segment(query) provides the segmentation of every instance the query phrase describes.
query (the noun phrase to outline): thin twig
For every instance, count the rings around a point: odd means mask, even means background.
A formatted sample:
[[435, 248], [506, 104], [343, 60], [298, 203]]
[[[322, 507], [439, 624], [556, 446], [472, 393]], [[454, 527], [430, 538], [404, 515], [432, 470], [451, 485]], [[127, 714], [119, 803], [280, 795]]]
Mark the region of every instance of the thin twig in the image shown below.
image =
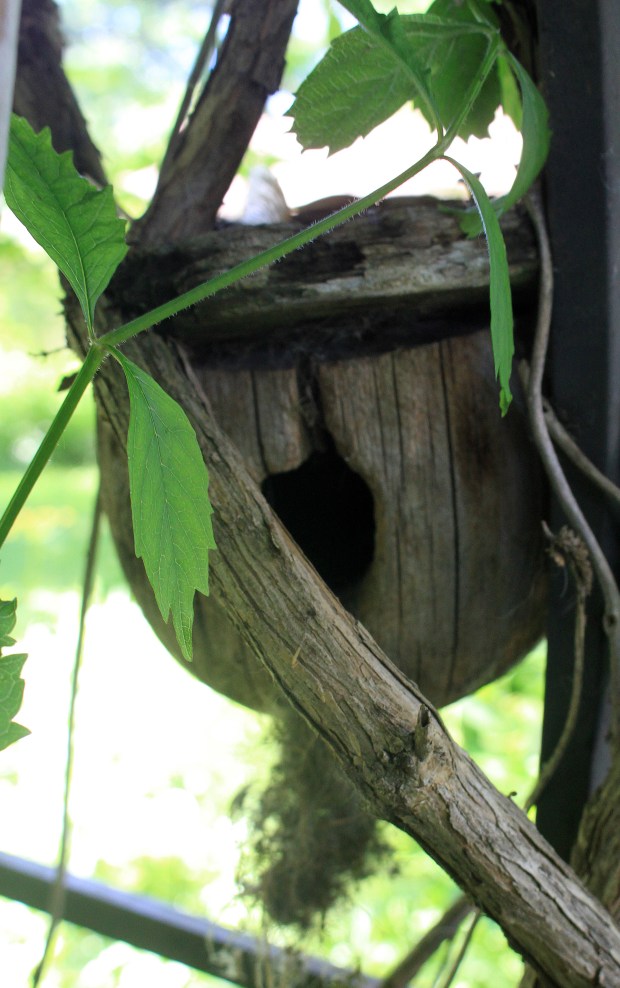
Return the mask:
[[620, 508], [620, 488], [595, 466], [583, 452], [559, 420], [550, 404], [547, 400], [543, 400], [543, 404], [545, 419], [549, 432], [553, 440], [579, 470], [609, 498], [616, 506]]
[[585, 546], [571, 530], [563, 529], [557, 538], [553, 540], [553, 553], [561, 565], [568, 564], [575, 582], [577, 593], [574, 639], [574, 658], [571, 693], [568, 710], [560, 737], [550, 757], [542, 768], [536, 784], [524, 804], [526, 814], [532, 806], [538, 803], [540, 797], [562, 761], [577, 723], [582, 692], [584, 668], [586, 616], [586, 602], [592, 586], [592, 572]]
[[176, 151], [179, 143], [182, 130], [194, 102], [194, 94], [204, 75], [205, 69], [209, 62], [216, 47], [216, 40], [217, 28], [226, 8], [228, 0], [216, 0], [208, 29], [197, 55], [187, 83], [186, 88], [169, 140], [168, 145], [160, 169], [161, 175], [166, 170]]
[[50, 923], [42, 957], [32, 976], [32, 988], [38, 988], [44, 976], [45, 968], [50, 958], [57, 929], [64, 915], [66, 893], [65, 882], [70, 847], [71, 829], [69, 807], [74, 757], [74, 736], [75, 716], [79, 671], [83, 652], [85, 632], [85, 621], [92, 594], [102, 509], [101, 486], [99, 486], [93, 513], [83, 581], [78, 637], [73, 668], [68, 725], [61, 843], [55, 883], [51, 893], [49, 909]]
[[470, 946], [474, 931], [481, 916], [480, 910], [476, 909], [469, 927], [465, 935], [457, 953], [443, 977], [440, 975], [441, 981], [437, 982], [438, 988], [450, 988]]
[[[620, 509], [620, 487], [611, 481], [603, 472], [598, 469], [584, 453], [558, 418], [548, 398], [543, 397], [542, 402], [545, 421], [550, 435], [554, 442], [581, 473]], [[530, 369], [527, 361], [521, 360], [518, 366], [519, 373], [524, 390], [528, 390], [530, 375]]]
[[434, 926], [424, 935], [410, 952], [398, 964], [381, 983], [380, 988], [405, 988], [419, 972], [424, 965], [446, 940], [452, 940], [464, 919], [476, 908], [466, 896], [462, 895], [453, 903]]
[[584, 542], [590, 555], [593, 567], [603, 595], [605, 610], [603, 625], [609, 642], [611, 695], [614, 706], [612, 713], [612, 741], [616, 746], [620, 741], [620, 593], [608, 562], [570, 487], [552, 442], [545, 418], [542, 390], [542, 383], [550, 332], [553, 298], [553, 272], [550, 245], [543, 212], [538, 197], [532, 194], [527, 199], [528, 210], [535, 228], [540, 256], [540, 289], [537, 324], [532, 357], [527, 398], [533, 437], [554, 493], [571, 526]]

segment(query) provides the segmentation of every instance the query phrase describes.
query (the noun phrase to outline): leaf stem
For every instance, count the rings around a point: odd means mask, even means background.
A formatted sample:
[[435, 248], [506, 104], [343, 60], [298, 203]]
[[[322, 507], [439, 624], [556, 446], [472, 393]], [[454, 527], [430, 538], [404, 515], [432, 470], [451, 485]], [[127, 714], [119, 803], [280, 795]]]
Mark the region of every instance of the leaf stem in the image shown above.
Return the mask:
[[3, 545], [16, 519], [53, 452], [61, 436], [69, 422], [81, 398], [107, 354], [105, 349], [96, 344], [90, 349], [74, 381], [32, 460], [21, 479], [0, 521], [0, 547]]
[[497, 58], [504, 46], [499, 35], [491, 32], [481, 32], [486, 34], [488, 41], [488, 47], [479, 69], [464, 97], [459, 111], [447, 128], [445, 135], [449, 145], [458, 135], [460, 129], [467, 118]]
[[374, 205], [405, 182], [442, 156], [449, 142], [443, 137], [418, 161], [400, 174], [372, 192], [268, 249], [240, 263], [224, 273], [209, 280], [98, 338], [99, 344], [106, 347], [118, 346], [140, 333], [219, 292], [240, 280], [282, 258], [293, 251], [302, 247]]

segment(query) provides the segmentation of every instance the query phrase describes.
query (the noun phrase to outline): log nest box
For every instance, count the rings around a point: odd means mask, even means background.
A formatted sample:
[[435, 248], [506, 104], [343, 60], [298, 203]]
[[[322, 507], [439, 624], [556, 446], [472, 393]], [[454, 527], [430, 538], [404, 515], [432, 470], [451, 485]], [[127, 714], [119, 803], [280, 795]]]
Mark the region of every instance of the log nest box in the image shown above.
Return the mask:
[[[397, 665], [439, 706], [500, 675], [531, 648], [544, 631], [546, 582], [541, 529], [545, 492], [519, 396], [505, 419], [501, 419], [488, 328], [488, 261], [484, 242], [464, 239], [453, 216], [441, 211], [434, 200], [391, 200], [158, 329], [180, 349], [189, 373], [187, 386], [201, 389], [261, 490], [321, 576]], [[227, 227], [179, 249], [131, 252], [109, 291], [113, 306], [126, 317], [160, 302], [291, 234], [291, 226]], [[251, 706], [269, 709], [273, 688], [216, 600], [198, 600], [195, 633], [195, 672], [217, 689]], [[170, 630], [163, 627], [130, 540], [126, 482], [116, 439], [101, 412], [100, 444], [105, 500], [122, 560], [138, 599], [160, 635], [174, 651]], [[520, 337], [527, 344], [537, 272], [535, 249], [526, 219], [515, 213], [504, 220]]]

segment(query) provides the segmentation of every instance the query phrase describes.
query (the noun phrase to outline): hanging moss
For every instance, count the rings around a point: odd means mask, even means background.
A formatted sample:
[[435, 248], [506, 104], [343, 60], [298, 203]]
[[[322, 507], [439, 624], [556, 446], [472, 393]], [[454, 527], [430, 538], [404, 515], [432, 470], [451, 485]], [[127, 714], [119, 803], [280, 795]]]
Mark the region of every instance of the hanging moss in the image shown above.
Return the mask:
[[274, 921], [307, 929], [318, 919], [322, 919], [330, 907], [348, 892], [352, 884], [374, 871], [379, 858], [388, 849], [377, 836], [377, 823], [326, 746], [292, 708], [274, 727], [280, 758], [264, 791], [253, 798], [251, 809], [247, 792], [243, 801], [249, 816], [251, 835], [242, 866], [244, 872], [255, 876], [254, 881], [242, 880], [247, 892], [256, 896]]

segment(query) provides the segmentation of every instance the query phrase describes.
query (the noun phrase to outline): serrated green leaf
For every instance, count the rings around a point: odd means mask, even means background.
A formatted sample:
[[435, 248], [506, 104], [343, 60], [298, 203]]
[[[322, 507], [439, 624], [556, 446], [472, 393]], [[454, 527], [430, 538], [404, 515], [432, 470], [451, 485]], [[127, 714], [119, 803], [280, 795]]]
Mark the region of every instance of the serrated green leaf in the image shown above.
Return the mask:
[[15, 626], [16, 618], [16, 609], [17, 601], [14, 599], [10, 601], [0, 601], [0, 652], [3, 647], [7, 647], [14, 644], [14, 639], [9, 635]]
[[80, 303], [89, 331], [92, 335], [95, 305], [126, 253], [125, 224], [117, 215], [111, 188], [97, 190], [76, 172], [70, 151], [59, 155], [52, 147], [50, 130], [46, 128], [36, 135], [25, 119], [13, 114], [12, 120], [4, 191], [7, 204], [68, 279]]
[[23, 698], [24, 682], [20, 677], [23, 666], [27, 658], [26, 654], [14, 654], [7, 656], [1, 655], [2, 647], [15, 642], [5, 633], [13, 629], [15, 622], [17, 600], [0, 601], [0, 751], [30, 733], [28, 729], [14, 722], [13, 718], [20, 708]]
[[[507, 55], [507, 61], [518, 80], [522, 102], [522, 129], [523, 145], [521, 157], [513, 185], [508, 193], [494, 201], [493, 207], [498, 217], [517, 203], [528, 191], [544, 167], [549, 152], [550, 138], [547, 107], [542, 97], [525, 69], [512, 55]], [[470, 237], [478, 236], [482, 229], [479, 216], [473, 212], [467, 212], [460, 215], [459, 221], [462, 229]]]
[[328, 147], [330, 154], [349, 146], [359, 137], [364, 137], [379, 124], [390, 117], [405, 103], [414, 96], [414, 86], [399, 64], [365, 32], [357, 27], [337, 37], [324, 58], [301, 85], [289, 113], [294, 117], [293, 130], [304, 149]]
[[212, 509], [208, 498], [208, 473], [193, 429], [181, 407], [146, 373], [120, 353], [115, 353], [126, 375], [130, 399], [130, 420], [127, 447], [133, 524], [136, 555], [141, 558], [164, 620], [168, 621], [171, 613], [176, 634], [185, 659], [192, 660], [193, 599], [196, 590], [208, 595], [208, 573], [209, 553], [215, 546], [211, 522]]
[[[321, 62], [301, 85], [289, 113], [295, 118], [293, 129], [304, 149], [328, 146], [330, 153], [348, 146], [358, 137], [364, 136], [412, 99], [434, 127], [439, 117], [446, 128], [458, 113], [464, 94], [480, 67], [488, 47], [488, 26], [481, 26], [471, 18], [442, 18], [430, 15], [380, 15], [364, 2], [344, 4], [363, 21], [364, 28], [355, 28], [336, 39]], [[467, 133], [485, 134], [499, 101], [500, 93], [498, 77], [494, 72], [485, 82], [468, 118]]]
[[[434, 16], [456, 28], [460, 24], [462, 32], [444, 40], [427, 54], [431, 71], [431, 88], [436, 105], [446, 126], [457, 116], [465, 93], [481, 66], [489, 43], [486, 34], [470, 30], [481, 23], [469, 4], [459, 4], [451, 0], [436, 0], [428, 9], [426, 17]], [[488, 129], [502, 100], [502, 92], [497, 67], [494, 67], [486, 79], [469, 113], [458, 130], [458, 135], [466, 140], [471, 136], [482, 138], [488, 136]], [[499, 33], [499, 25], [493, 11], [485, 11], [486, 27]], [[422, 105], [421, 111], [429, 118]]]
[[456, 160], [446, 156], [447, 160], [456, 167], [469, 187], [479, 213], [488, 245], [490, 266], [490, 288], [491, 334], [495, 370], [500, 386], [500, 407], [502, 415], [505, 415], [512, 400], [510, 381], [514, 351], [512, 298], [506, 249], [497, 214], [492, 203], [478, 178]]

